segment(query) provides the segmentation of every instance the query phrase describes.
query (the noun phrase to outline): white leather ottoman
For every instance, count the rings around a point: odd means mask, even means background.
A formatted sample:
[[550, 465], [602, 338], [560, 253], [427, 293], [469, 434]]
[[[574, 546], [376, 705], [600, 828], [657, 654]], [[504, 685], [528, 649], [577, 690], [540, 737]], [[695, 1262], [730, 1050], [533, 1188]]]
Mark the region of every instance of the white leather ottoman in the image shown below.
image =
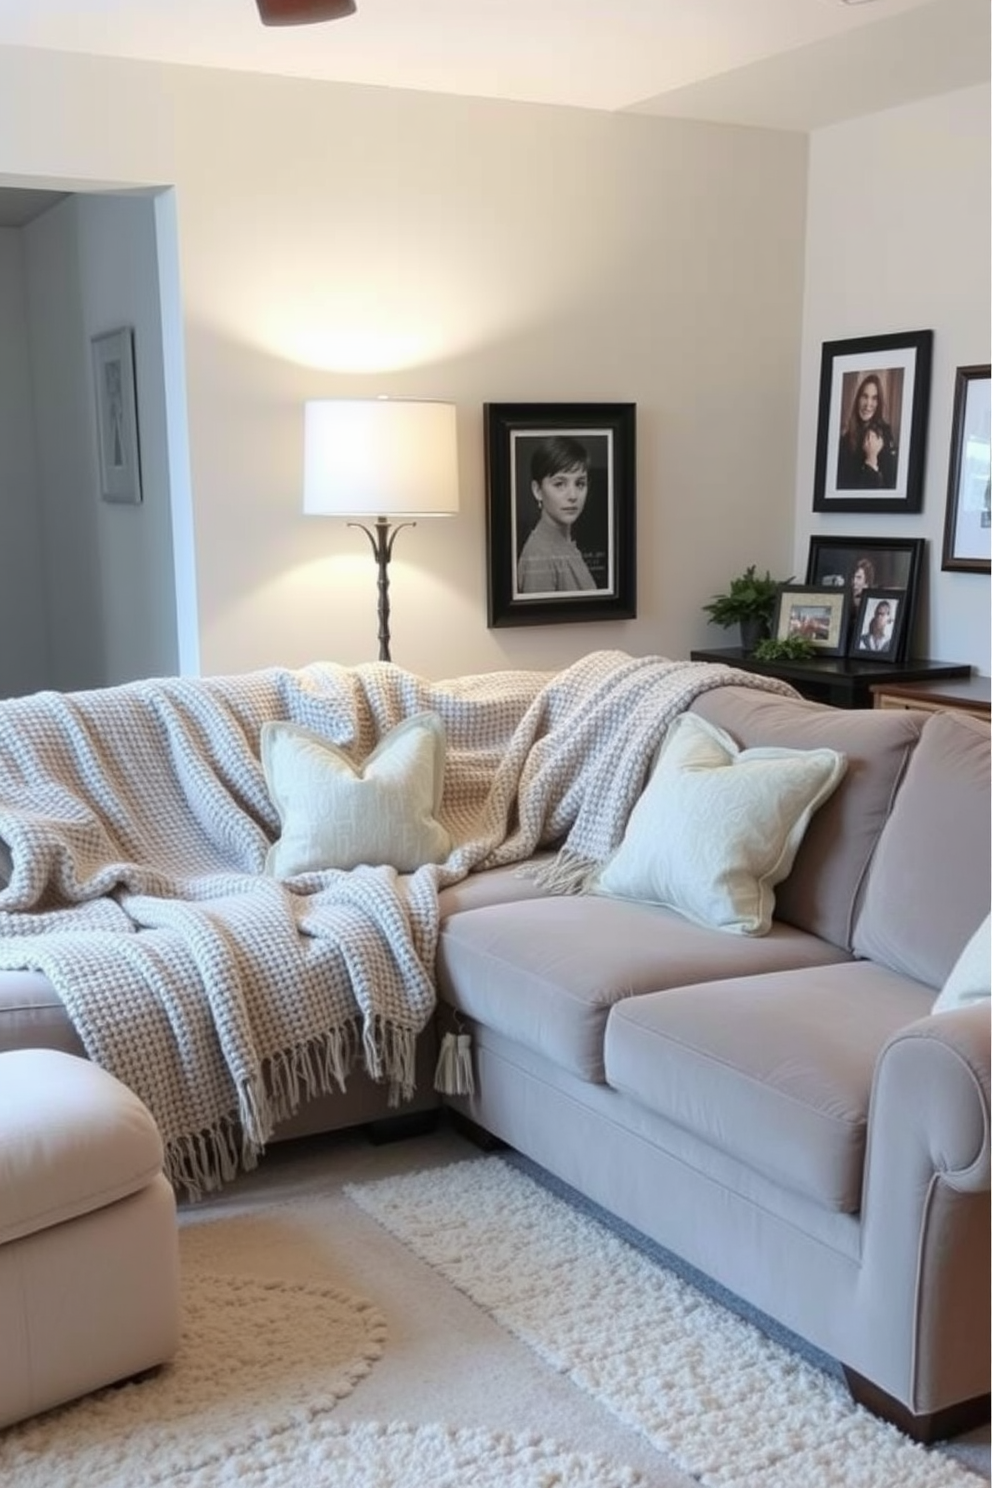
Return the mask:
[[0, 1427], [166, 1361], [177, 1350], [180, 1317], [178, 1241], [174, 1193], [162, 1171], [163, 1149], [157, 1127], [144, 1104], [114, 1077], [85, 1059], [45, 1048], [0, 1053]]

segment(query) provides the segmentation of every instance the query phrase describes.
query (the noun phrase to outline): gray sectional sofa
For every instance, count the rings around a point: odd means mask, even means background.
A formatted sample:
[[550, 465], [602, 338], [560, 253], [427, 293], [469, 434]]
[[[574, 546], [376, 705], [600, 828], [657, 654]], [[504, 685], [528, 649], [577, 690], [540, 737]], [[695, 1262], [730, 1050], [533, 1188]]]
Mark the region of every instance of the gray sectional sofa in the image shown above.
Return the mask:
[[[698, 696], [691, 711], [731, 735], [742, 746], [839, 749], [848, 761], [843, 780], [812, 818], [788, 877], [776, 889], [774, 922], [767, 935], [741, 935], [701, 925], [666, 907], [598, 893], [552, 895], [513, 865], [471, 875], [441, 891], [437, 1024], [421, 1038], [416, 1111], [439, 1104], [430, 1083], [439, 1029], [471, 1033], [475, 1093], [442, 1097], [462, 1118], [521, 1152], [844, 1365], [854, 1395], [923, 1441], [949, 1434], [987, 1416], [989, 1383], [990, 1024], [988, 1000], [934, 1014], [933, 1001], [990, 905], [990, 730], [962, 715], [841, 710], [730, 685]], [[82, 1051], [50, 985], [37, 973], [0, 973], [0, 1048], [36, 1043]], [[382, 1089], [356, 1076], [347, 1093], [312, 1101], [279, 1134], [336, 1129], [390, 1115]]]
[[934, 999], [990, 902], [990, 733], [988, 725], [950, 714], [837, 710], [729, 688], [705, 694], [692, 707], [747, 747], [840, 748], [848, 756], [847, 776], [812, 820], [789, 877], [780, 886], [771, 934], [751, 938], [700, 927], [659, 906], [594, 896], [544, 897], [508, 868], [446, 889], [437, 978], [443, 1005], [474, 1037], [476, 1093], [447, 1099], [463, 1114], [844, 1364], [853, 1394], [921, 1440], [934, 1439], [989, 1413], [990, 1022], [988, 1002], [932, 1015]]

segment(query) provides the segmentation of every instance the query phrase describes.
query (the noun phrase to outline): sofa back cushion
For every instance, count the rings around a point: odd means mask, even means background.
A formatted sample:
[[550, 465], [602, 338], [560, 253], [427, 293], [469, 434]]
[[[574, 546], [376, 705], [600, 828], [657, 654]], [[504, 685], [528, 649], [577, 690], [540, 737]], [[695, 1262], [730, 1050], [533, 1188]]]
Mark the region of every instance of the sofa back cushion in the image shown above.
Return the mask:
[[853, 945], [855, 952], [936, 989], [944, 983], [964, 945], [988, 912], [990, 904], [990, 837], [992, 737], [988, 723], [961, 714], [933, 713], [928, 717], [872, 862]]
[[827, 747], [845, 753], [848, 768], [838, 788], [813, 816], [789, 875], [776, 889], [775, 917], [850, 951], [855, 921], [870, 859], [927, 715], [903, 710], [848, 710], [733, 686], [712, 689], [695, 700], [691, 708], [702, 717], [728, 731], [743, 749], [768, 745], [807, 750]]

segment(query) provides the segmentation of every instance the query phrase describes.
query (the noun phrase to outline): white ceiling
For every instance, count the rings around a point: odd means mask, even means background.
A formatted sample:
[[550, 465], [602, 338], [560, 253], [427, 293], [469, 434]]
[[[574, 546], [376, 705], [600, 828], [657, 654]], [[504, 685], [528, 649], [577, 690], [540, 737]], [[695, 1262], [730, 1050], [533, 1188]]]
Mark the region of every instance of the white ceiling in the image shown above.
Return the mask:
[[[992, 44], [989, 0], [357, 0], [357, 14], [338, 21], [291, 28], [262, 27], [252, 0], [6, 0], [0, 0], [0, 44], [142, 59], [533, 103], [670, 116], [803, 131], [989, 80]], [[41, 193], [0, 192], [0, 225], [18, 225], [49, 204]]]
[[980, 81], [989, 76], [989, 0], [623, 0], [358, 0], [355, 16], [303, 27], [263, 28], [251, 0], [0, 0], [0, 43], [501, 99], [806, 128]]

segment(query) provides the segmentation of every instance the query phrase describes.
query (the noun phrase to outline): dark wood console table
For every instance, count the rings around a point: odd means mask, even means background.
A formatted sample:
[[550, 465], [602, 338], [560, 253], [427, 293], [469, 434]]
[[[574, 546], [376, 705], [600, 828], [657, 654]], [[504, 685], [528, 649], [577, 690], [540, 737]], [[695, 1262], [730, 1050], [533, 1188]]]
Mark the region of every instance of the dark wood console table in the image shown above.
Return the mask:
[[843, 657], [816, 657], [800, 661], [759, 661], [738, 647], [709, 650], [692, 650], [690, 660], [723, 664], [788, 682], [807, 698], [842, 708], [871, 708], [873, 704], [872, 684], [886, 683], [890, 685], [967, 678], [972, 672], [971, 665], [913, 659], [897, 664]]

